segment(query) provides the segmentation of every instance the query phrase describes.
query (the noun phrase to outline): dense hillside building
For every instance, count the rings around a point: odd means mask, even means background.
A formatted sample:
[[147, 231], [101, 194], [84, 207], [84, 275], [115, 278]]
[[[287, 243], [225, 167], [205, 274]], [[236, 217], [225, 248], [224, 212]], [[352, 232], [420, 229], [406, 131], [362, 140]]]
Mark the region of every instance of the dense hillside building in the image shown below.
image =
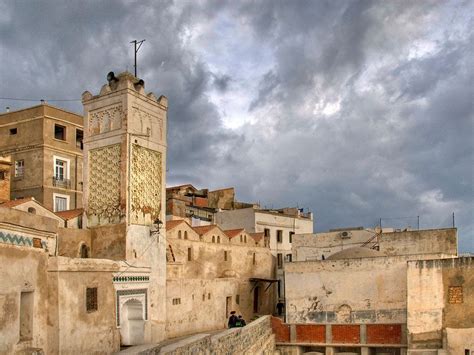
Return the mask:
[[82, 207], [82, 189], [83, 126], [83, 117], [45, 103], [40, 105], [21, 110], [0, 114], [0, 156], [11, 156], [11, 199], [33, 197], [47, 208], [56, 211], [68, 210]]

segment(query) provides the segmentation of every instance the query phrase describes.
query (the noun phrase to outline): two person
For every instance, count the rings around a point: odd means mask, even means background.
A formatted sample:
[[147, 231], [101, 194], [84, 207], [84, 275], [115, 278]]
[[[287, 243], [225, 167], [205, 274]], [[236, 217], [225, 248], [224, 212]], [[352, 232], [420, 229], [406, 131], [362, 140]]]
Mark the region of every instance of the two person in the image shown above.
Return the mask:
[[242, 327], [246, 325], [246, 323], [244, 319], [243, 319], [241, 315], [237, 316], [235, 311], [232, 311], [228, 321], [228, 327], [231, 328], [238, 327]]

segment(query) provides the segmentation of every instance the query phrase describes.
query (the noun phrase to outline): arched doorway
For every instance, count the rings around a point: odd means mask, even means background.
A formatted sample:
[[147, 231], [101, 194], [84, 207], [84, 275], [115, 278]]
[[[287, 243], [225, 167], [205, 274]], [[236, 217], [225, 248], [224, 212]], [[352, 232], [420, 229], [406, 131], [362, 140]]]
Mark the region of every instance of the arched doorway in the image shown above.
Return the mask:
[[121, 311], [121, 328], [120, 330], [122, 342], [121, 340], [122, 345], [138, 345], [144, 343], [144, 328], [145, 322], [143, 314], [143, 306], [142, 302], [136, 299], [131, 299], [123, 304]]

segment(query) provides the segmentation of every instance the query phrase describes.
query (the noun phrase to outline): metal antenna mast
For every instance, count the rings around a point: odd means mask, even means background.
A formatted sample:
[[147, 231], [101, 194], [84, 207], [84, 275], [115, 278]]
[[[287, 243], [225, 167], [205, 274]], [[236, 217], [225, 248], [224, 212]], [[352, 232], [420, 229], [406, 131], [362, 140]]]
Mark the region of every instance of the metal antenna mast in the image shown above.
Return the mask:
[[[137, 53], [145, 40], [146, 39], [144, 39], [140, 41], [134, 40], [129, 43], [134, 43], [134, 65], [135, 73], [134, 71], [135, 77], [138, 77], [137, 74]], [[137, 46], [138, 44], [138, 48]]]

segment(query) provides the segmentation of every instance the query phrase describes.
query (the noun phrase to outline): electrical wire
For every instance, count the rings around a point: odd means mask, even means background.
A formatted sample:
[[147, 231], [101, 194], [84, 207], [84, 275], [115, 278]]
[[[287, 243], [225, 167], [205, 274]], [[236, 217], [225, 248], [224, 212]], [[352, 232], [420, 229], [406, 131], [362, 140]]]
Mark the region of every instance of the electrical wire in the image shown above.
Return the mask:
[[21, 101], [40, 101], [38, 102], [44, 101], [49, 102], [47, 101], [54, 102], [62, 102], [81, 101], [81, 99], [38, 99], [20, 98], [14, 98], [4, 97], [0, 97], [0, 100], [4, 100]]

